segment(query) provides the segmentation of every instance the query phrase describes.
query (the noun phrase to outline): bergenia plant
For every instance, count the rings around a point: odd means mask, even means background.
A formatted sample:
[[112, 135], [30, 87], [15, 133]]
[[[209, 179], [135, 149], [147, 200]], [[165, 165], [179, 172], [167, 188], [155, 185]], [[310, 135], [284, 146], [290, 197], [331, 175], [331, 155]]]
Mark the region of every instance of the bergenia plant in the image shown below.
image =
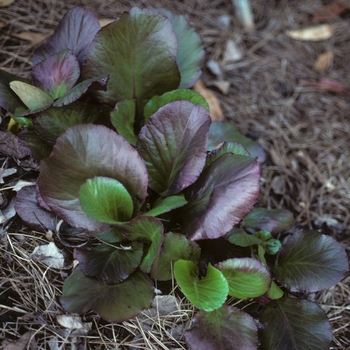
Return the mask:
[[[148, 10], [133, 8], [114, 22], [101, 29], [96, 18], [87, 10], [75, 8], [65, 16], [53, 36], [35, 52], [32, 81], [28, 82], [5, 72], [0, 73], [0, 105], [8, 111], [13, 119], [26, 127], [18, 134], [33, 151], [38, 141], [46, 143], [50, 152], [49, 157], [41, 156], [40, 171], [36, 188], [23, 188], [16, 197], [16, 209], [24, 222], [36, 228], [42, 225], [52, 229], [52, 222], [56, 216], [72, 227], [71, 233], [83, 231], [91, 236], [90, 246], [74, 248], [74, 257], [79, 263], [65, 281], [60, 302], [66, 311], [81, 314], [93, 310], [109, 322], [121, 322], [135, 316], [150, 305], [154, 296], [154, 280], [165, 281], [175, 278], [182, 292], [199, 310], [184, 337], [190, 349], [327, 349], [332, 339], [330, 324], [323, 310], [317, 304], [306, 299], [307, 293], [329, 288], [343, 278], [348, 265], [346, 253], [340, 244], [330, 237], [314, 231], [287, 233], [293, 222], [292, 214], [284, 209], [253, 208], [259, 195], [260, 166], [266, 157], [260, 146], [242, 135], [229, 123], [211, 122], [209, 107], [200, 95], [189, 89], [200, 76], [204, 53], [200, 39], [184, 18], [162, 9]], [[38, 138], [23, 137], [29, 131]]]

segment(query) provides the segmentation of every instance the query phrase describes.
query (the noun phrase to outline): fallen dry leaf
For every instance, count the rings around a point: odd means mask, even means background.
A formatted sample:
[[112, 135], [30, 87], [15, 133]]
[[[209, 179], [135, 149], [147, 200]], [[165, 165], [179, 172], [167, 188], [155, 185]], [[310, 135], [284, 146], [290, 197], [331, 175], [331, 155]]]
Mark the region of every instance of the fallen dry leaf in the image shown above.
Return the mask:
[[326, 51], [328, 52], [321, 53], [317, 58], [314, 64], [314, 68], [319, 71], [321, 72], [326, 70], [329, 68], [333, 61], [334, 57], [334, 53], [330, 51]]
[[350, 95], [350, 87], [343, 84], [337, 81], [331, 79], [325, 78], [323, 78], [318, 81], [306, 80], [302, 80], [302, 85], [307, 86], [315, 87], [318, 88], [332, 92], [339, 93], [347, 95]]
[[32, 332], [26, 332], [17, 340], [14, 341], [10, 343], [3, 348], [3, 350], [23, 350], [27, 349], [28, 345], [28, 343], [32, 340], [33, 340], [32, 336]]
[[64, 257], [60, 250], [57, 247], [54, 242], [50, 242], [48, 245], [44, 245], [38, 246], [34, 249], [33, 253], [30, 256], [30, 258], [36, 261], [39, 261], [53, 268], [58, 268], [56, 269], [64, 268], [65, 264], [64, 263]]
[[210, 85], [217, 87], [224, 95], [228, 95], [227, 94], [231, 85], [230, 81], [222, 80], [211, 81]]
[[101, 19], [99, 19], [100, 26], [103, 27], [115, 21], [115, 19], [111, 19], [103, 18]]
[[238, 61], [243, 57], [243, 54], [241, 50], [235, 42], [231, 40], [229, 40], [226, 45], [225, 51], [224, 51], [222, 63], [225, 64]]
[[13, 3], [14, 3], [15, 0], [0, 0], [0, 7], [5, 7], [11, 5]]
[[48, 36], [41, 33], [29, 32], [20, 32], [22, 33], [18, 33], [12, 34], [12, 36], [23, 40], [30, 41], [34, 44], [38, 44], [45, 40]]
[[350, 9], [350, 3], [346, 3], [345, 1], [333, 1], [333, 2], [327, 5], [320, 8], [314, 13], [312, 21], [315, 24], [325, 21], [329, 21], [330, 20], [339, 18], [342, 13], [349, 9]]
[[324, 25], [320, 25], [311, 27], [307, 27], [302, 29], [292, 30], [286, 32], [286, 35], [294, 39], [304, 41], [319, 41], [326, 40], [330, 38], [334, 35], [334, 28], [331, 26], [327, 24], [322, 24]]
[[223, 113], [218, 100], [214, 93], [210, 90], [206, 88], [202, 80], [198, 80], [194, 86], [193, 89], [204, 97], [207, 102], [209, 106], [211, 119], [214, 121], [222, 121], [223, 119]]

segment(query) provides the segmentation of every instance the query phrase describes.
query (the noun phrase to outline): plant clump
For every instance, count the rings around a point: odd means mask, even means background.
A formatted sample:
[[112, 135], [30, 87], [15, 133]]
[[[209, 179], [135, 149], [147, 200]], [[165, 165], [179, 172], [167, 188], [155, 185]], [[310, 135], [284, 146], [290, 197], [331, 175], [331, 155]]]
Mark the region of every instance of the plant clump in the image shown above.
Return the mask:
[[[185, 336], [189, 349], [225, 349], [229, 343], [231, 349], [310, 349], [327, 349], [332, 339], [329, 321], [320, 307], [304, 297], [308, 293], [330, 288], [343, 278], [348, 264], [345, 250], [333, 239], [316, 231], [287, 232], [293, 223], [292, 214], [286, 210], [254, 207], [258, 197], [262, 149], [258, 144], [240, 134], [230, 123], [211, 121], [209, 108], [203, 97], [190, 89], [200, 76], [204, 53], [200, 38], [182, 17], [163, 9], [147, 10], [133, 8], [117, 20], [102, 28], [93, 14], [83, 8], [73, 8], [62, 20], [52, 37], [35, 51], [31, 82], [4, 71], [0, 71], [0, 104], [21, 128], [17, 136], [40, 164], [37, 187], [20, 189], [16, 199], [16, 210], [28, 226], [38, 226], [38, 216], [47, 222], [56, 215], [71, 227], [71, 235], [83, 231], [90, 234], [92, 245], [74, 248], [74, 257], [79, 263], [65, 281], [60, 302], [66, 311], [82, 314], [92, 310], [109, 322], [121, 322], [131, 318], [150, 305], [154, 297], [154, 281], [170, 281], [173, 275], [183, 294], [199, 310]], [[240, 304], [233, 306], [226, 302], [230, 297], [240, 300]]]

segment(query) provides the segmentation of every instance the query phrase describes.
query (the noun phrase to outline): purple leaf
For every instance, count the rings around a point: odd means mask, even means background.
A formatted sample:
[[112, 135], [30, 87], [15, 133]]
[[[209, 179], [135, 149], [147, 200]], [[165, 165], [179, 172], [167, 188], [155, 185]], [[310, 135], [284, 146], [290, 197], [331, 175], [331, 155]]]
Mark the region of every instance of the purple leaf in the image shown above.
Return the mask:
[[85, 79], [98, 76], [110, 75], [106, 91], [96, 92], [96, 96], [103, 102], [113, 105], [122, 100], [136, 99], [136, 107], [137, 115], [142, 118], [143, 108], [147, 101], [155, 95], [159, 95], [179, 87], [180, 77], [176, 62], [177, 41], [170, 21], [162, 15], [149, 9], [142, 10], [134, 7], [129, 13], [125, 13], [116, 21], [102, 28], [93, 41], [87, 55], [82, 74]]
[[73, 126], [57, 139], [56, 144], [50, 157], [42, 161], [38, 180], [40, 192], [44, 200], [52, 210], [74, 227], [81, 227], [91, 231], [102, 231], [109, 226], [89, 217], [80, 206], [79, 193], [81, 185], [95, 176], [105, 176], [117, 180], [122, 183], [132, 197], [135, 213], [139, 210], [146, 196], [147, 186], [147, 170], [142, 159], [134, 148], [121, 136], [104, 126], [87, 124]]
[[85, 276], [81, 269], [76, 269], [65, 281], [63, 288], [63, 294], [60, 301], [65, 310], [81, 314], [93, 310], [97, 312], [102, 318], [111, 322], [122, 322], [135, 316], [143, 309], [150, 307], [154, 295], [152, 281], [147, 275], [138, 270], [123, 282], [115, 285], [108, 285], [93, 278]]
[[307, 231], [303, 232], [297, 232], [290, 236], [280, 251], [276, 262], [275, 271], [275, 275], [278, 281], [282, 283], [286, 288], [293, 292], [315, 292], [323, 289], [327, 289], [335, 285], [344, 277], [348, 267], [348, 259], [345, 249], [336, 241], [330, 237], [314, 231]]
[[139, 140], [137, 146], [138, 151], [145, 161], [149, 175], [149, 184], [150, 188], [164, 196], [176, 194], [196, 181], [200, 174], [204, 166], [206, 158], [207, 140], [208, 131], [210, 126], [210, 118], [204, 107], [199, 106], [187, 101], [177, 101], [168, 104], [158, 110], [149, 120], [141, 130], [139, 134]]
[[136, 270], [140, 263], [143, 255], [143, 244], [138, 242], [131, 242], [128, 247], [114, 246], [103, 244], [91, 249], [75, 249], [74, 254], [74, 258], [79, 261], [79, 268], [88, 276], [95, 276], [101, 281], [107, 284], [116, 284], [125, 280], [132, 273]]
[[232, 306], [223, 305], [222, 307], [211, 312], [199, 311], [194, 318], [192, 328], [185, 332], [185, 339], [189, 350], [200, 350], [204, 349], [209, 350], [256, 350], [258, 346], [257, 326], [253, 318], [248, 314]]
[[25, 224], [31, 228], [40, 232], [42, 232], [45, 230], [53, 230], [56, 228], [57, 218], [56, 214], [43, 208], [39, 203], [36, 196], [36, 191], [35, 186], [26, 186], [21, 189], [17, 194], [15, 201], [15, 209]]
[[274, 234], [279, 233], [289, 228], [293, 224], [294, 220], [293, 214], [289, 211], [285, 209], [275, 209], [257, 208], [253, 208], [249, 213], [244, 219], [244, 226], [247, 227], [254, 228], [262, 230], [266, 230]]
[[184, 206], [183, 212], [184, 228], [187, 235], [191, 240], [212, 239], [220, 237], [224, 235], [250, 211], [258, 197], [259, 193], [259, 179], [260, 175], [259, 164], [256, 159], [245, 156], [228, 153], [222, 156], [205, 168], [198, 180], [190, 187], [185, 192], [185, 197], [188, 201], [188, 204]]
[[17, 107], [25, 107], [24, 103], [21, 100], [17, 95], [10, 87], [10, 81], [18, 81], [27, 82], [26, 80], [19, 77], [11, 74], [0, 69], [0, 107], [4, 108], [7, 111], [14, 113]]
[[316, 304], [310, 301], [285, 298], [270, 302], [264, 311], [260, 319], [260, 323], [259, 327], [261, 331], [261, 350], [293, 349], [327, 350], [332, 340], [332, 335], [331, 326], [324, 311]]
[[100, 30], [100, 25], [98, 20], [91, 11], [78, 7], [76, 7], [66, 13], [60, 22], [53, 35], [42, 45], [35, 50], [33, 57], [33, 62], [35, 65], [42, 61], [46, 58], [59, 52], [67, 49], [71, 51], [73, 55], [77, 57], [80, 66], [82, 66], [87, 49], [98, 31]]
[[32, 74], [33, 84], [45, 91], [54, 99], [56, 99], [64, 95], [72, 88], [79, 78], [80, 72], [79, 64], [77, 58], [67, 50], [63, 50], [58, 53], [48, 57], [43, 61], [33, 67]]

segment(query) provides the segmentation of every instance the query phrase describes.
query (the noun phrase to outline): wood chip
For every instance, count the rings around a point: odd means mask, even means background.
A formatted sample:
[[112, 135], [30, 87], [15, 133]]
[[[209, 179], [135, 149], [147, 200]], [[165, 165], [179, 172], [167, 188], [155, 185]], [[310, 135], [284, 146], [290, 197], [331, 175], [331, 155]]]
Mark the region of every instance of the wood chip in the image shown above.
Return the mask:
[[326, 71], [331, 65], [333, 61], [334, 57], [334, 53], [330, 51], [326, 51], [328, 52], [321, 53], [317, 58], [314, 64], [314, 68], [318, 71], [323, 72], [321, 71]]
[[307, 27], [302, 29], [292, 30], [286, 32], [286, 35], [294, 39], [304, 41], [319, 41], [326, 40], [330, 38], [334, 35], [334, 28], [328, 24], [324, 24], [324, 25], [315, 26], [311, 27]]
[[111, 19], [103, 18], [101, 19], [99, 19], [100, 26], [103, 27], [115, 21], [115, 19]]
[[15, 0], [0, 0], [0, 7], [6, 7], [12, 4], [12, 2], [13, 4]]
[[346, 1], [334, 1], [329, 4], [318, 9], [314, 14], [312, 21], [314, 24], [319, 23], [325, 21], [333, 20], [339, 18], [342, 13], [349, 9], [350, 9], [350, 3], [346, 3]]
[[38, 44], [44, 41], [48, 36], [41, 33], [31, 32], [20, 32], [22, 33], [18, 33], [12, 34], [12, 36], [23, 40], [30, 41], [34, 44]]
[[209, 106], [211, 119], [214, 121], [222, 121], [223, 119], [223, 112], [221, 108], [218, 100], [214, 93], [211, 90], [207, 89], [202, 80], [198, 80], [196, 84], [194, 85], [193, 89], [204, 97], [207, 102]]

